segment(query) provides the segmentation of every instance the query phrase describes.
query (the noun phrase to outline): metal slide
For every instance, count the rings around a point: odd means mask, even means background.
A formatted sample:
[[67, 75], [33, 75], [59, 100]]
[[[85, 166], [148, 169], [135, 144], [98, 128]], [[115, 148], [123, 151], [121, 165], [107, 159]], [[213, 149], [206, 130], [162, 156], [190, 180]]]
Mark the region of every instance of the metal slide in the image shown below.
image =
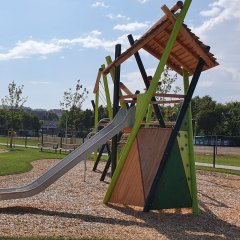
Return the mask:
[[0, 189], [0, 200], [16, 199], [29, 197], [37, 194], [44, 190], [76, 165], [81, 161], [87, 158], [87, 156], [95, 150], [100, 147], [115, 135], [123, 128], [132, 126], [134, 122], [135, 116], [135, 107], [133, 107], [128, 110], [124, 109], [120, 109], [111, 123], [104, 128], [100, 131], [96, 133], [93, 137], [88, 140], [63, 159], [53, 167], [34, 181], [28, 185], [16, 188]]

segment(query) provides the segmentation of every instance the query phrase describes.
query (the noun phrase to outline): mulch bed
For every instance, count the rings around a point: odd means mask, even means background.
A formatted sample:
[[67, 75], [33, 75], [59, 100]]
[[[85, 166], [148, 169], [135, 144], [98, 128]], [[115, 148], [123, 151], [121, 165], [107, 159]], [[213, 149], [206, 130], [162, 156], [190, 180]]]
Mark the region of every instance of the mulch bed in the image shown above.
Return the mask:
[[[107, 188], [107, 183], [99, 181], [100, 173], [95, 173], [91, 171], [93, 163], [89, 160], [87, 163], [88, 168], [86, 176], [86, 182], [83, 181], [83, 174], [84, 165], [81, 163], [52, 185], [45, 191], [36, 196], [27, 199], [11, 200], [0, 202], [0, 236], [10, 236], [61, 237], [71, 237], [76, 238], [87, 237], [91, 237], [111, 239], [225, 239], [240, 239], [240, 176], [201, 171], [197, 172], [198, 183], [199, 201], [201, 211], [199, 215], [193, 215], [186, 212], [188, 211], [175, 211], [156, 213], [145, 213], [128, 208], [124, 208], [120, 206], [107, 206], [101, 203]], [[16, 175], [0, 177], [0, 188], [19, 186], [30, 182], [49, 168], [55, 164], [58, 160], [40, 160], [33, 163], [33, 170], [27, 173]], [[100, 164], [99, 168], [102, 169], [104, 165]]]

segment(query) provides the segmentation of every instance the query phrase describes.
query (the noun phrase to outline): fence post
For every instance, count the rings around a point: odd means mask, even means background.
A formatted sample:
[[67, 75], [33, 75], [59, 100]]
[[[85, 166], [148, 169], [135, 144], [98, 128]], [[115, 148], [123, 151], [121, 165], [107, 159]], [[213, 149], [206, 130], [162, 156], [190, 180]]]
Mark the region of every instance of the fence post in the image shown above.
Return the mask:
[[216, 144], [214, 144], [213, 149], [213, 168], [215, 168], [216, 158]]
[[25, 149], [27, 146], [27, 135], [25, 135]]
[[60, 155], [61, 153], [62, 149], [63, 145], [62, 147], [63, 141], [63, 137], [61, 135], [60, 140]]
[[41, 152], [43, 149], [43, 129], [42, 127], [41, 136]]

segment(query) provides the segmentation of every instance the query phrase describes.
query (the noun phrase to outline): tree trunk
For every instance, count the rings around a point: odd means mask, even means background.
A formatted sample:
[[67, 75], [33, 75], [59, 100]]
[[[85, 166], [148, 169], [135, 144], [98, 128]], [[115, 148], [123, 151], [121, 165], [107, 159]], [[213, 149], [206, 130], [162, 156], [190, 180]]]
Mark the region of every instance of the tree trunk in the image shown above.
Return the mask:
[[13, 146], [13, 141], [14, 133], [13, 128], [11, 128], [10, 137], [10, 148], [14, 147]]

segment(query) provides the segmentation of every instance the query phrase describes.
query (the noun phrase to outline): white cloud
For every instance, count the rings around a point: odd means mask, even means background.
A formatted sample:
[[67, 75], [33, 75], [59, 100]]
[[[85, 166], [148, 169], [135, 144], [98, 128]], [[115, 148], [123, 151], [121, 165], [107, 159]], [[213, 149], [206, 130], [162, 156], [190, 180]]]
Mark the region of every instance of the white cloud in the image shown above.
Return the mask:
[[0, 61], [8, 60], [12, 59], [16, 59], [27, 58], [34, 55], [47, 55], [47, 54], [59, 52], [61, 50], [61, 46], [57, 45], [53, 43], [47, 43], [40, 41], [40, 42], [32, 40], [28, 40], [24, 42], [18, 42], [15, 47], [9, 50], [8, 52], [4, 53], [0, 53]]
[[201, 12], [201, 16], [205, 16], [202, 25], [193, 27], [193, 32], [195, 32], [205, 44], [211, 46], [211, 51], [216, 56], [217, 60], [220, 64], [219, 66], [207, 71], [203, 73], [199, 83], [199, 88], [196, 92], [201, 95], [211, 95], [216, 101], [223, 102], [234, 100], [240, 100], [240, 72], [239, 68], [240, 56], [240, 43], [239, 39], [240, 35], [240, 7], [239, 0], [215, 0], [206, 10]]
[[221, 9], [217, 7], [213, 7], [212, 9], [204, 11], [201, 11], [200, 14], [201, 16], [210, 17], [214, 17], [218, 15], [221, 10]]
[[82, 48], [93, 49], [99, 49], [101, 48], [107, 51], [113, 52], [115, 45], [119, 43], [123, 45], [122, 46], [123, 52], [129, 45], [126, 34], [122, 35], [117, 38], [113, 40], [107, 40], [102, 37], [102, 33], [97, 30], [95, 30], [86, 35], [71, 39], [67, 38], [63, 39], [53, 39], [48, 42], [39, 41], [33, 40], [28, 40], [24, 42], [19, 42], [11, 49], [7, 50], [4, 52], [0, 52], [0, 61], [5, 61], [15, 59], [30, 58], [28, 57], [39, 56], [39, 60], [45, 60], [49, 54], [56, 53], [60, 52], [67, 48], [70, 50], [75, 46], [81, 47], [77, 50], [82, 52]]
[[[210, 18], [204, 21], [202, 25], [194, 29], [195, 32], [200, 35], [218, 26], [224, 22], [226, 21], [230, 21], [234, 19], [240, 22], [240, 7], [239, 0], [230, 0], [232, 1], [226, 0], [220, 0], [216, 1], [210, 5], [209, 4], [210, 9], [203, 11], [200, 12], [201, 15], [210, 17]], [[214, 13], [218, 12], [217, 13], [217, 14]]]
[[110, 19], [123, 19], [130, 20], [130, 17], [125, 16], [121, 14], [117, 14], [115, 15], [111, 13], [109, 14], [107, 14], [106, 17], [108, 17]]
[[142, 4], [143, 4], [149, 1], [150, 0], [136, 0], [139, 2]]
[[105, 4], [103, 1], [98, 1], [94, 3], [93, 2], [92, 7], [100, 7], [107, 8], [110, 6], [106, 5]]
[[60, 46], [65, 47], [73, 46], [75, 45], [79, 45], [84, 48], [93, 48], [97, 49], [102, 48], [108, 51], [114, 51], [114, 46], [118, 43], [122, 43], [120, 44], [126, 45], [127, 41], [127, 36], [125, 35], [123, 35], [114, 40], [106, 40], [103, 38], [101, 38], [101, 32], [97, 31], [92, 31], [91, 33], [85, 36], [71, 39], [63, 39], [55, 40], [55, 43]]
[[47, 56], [43, 55], [42, 55], [38, 58], [42, 61], [47, 59]]
[[148, 24], [147, 23], [133, 22], [134, 23], [123, 24], [121, 25], [119, 24], [113, 27], [115, 28], [112, 29], [116, 30], [125, 31], [135, 31], [147, 28], [148, 26]]

